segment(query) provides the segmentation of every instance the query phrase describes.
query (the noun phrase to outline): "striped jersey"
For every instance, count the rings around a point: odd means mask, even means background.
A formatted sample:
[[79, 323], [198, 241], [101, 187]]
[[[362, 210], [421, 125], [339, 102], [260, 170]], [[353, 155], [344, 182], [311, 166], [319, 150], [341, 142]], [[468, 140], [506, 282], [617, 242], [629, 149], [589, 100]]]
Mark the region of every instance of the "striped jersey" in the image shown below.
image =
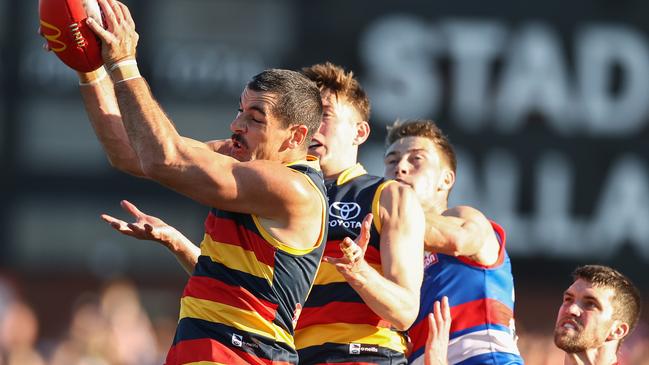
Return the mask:
[[510, 261], [505, 249], [505, 232], [498, 224], [491, 222], [500, 244], [498, 260], [494, 265], [484, 266], [474, 262], [466, 257], [455, 257], [450, 255], [426, 253], [424, 279], [422, 286], [420, 312], [415, 322], [409, 331], [413, 350], [409, 357], [409, 364], [425, 364], [423, 355], [428, 332], [427, 315], [433, 311], [433, 303], [444, 296], [448, 296], [452, 319], [449, 339], [448, 356], [448, 363], [465, 365], [486, 364], [524, 364], [517, 348], [514, 326], [514, 286]]
[[[403, 334], [392, 329], [390, 323], [383, 320], [370, 309], [332, 264], [323, 262], [317, 274], [314, 285], [305, 305], [296, 330], [295, 337], [301, 364], [339, 363], [378, 364], [405, 364], [405, 356], [406, 342]], [[327, 193], [329, 200], [329, 227], [325, 255], [333, 257], [343, 257], [339, 244], [345, 237], [354, 238], [359, 234], [362, 220], [370, 212], [374, 213], [374, 222], [372, 226], [370, 240], [365, 256], [366, 261], [381, 274], [379, 201], [383, 188], [394, 181], [367, 174], [359, 163], [342, 173], [338, 178], [332, 181], [326, 181]]]
[[[196, 267], [182, 294], [179, 320], [173, 343], [166, 360], [167, 365], [190, 364], [297, 364], [297, 354], [294, 342], [294, 328], [314, 279], [324, 251], [326, 236], [326, 211], [323, 211], [319, 240], [312, 248], [303, 250], [288, 247], [273, 237], [261, 226], [258, 216], [212, 209], [205, 222], [205, 233]], [[319, 190], [322, 201], [313, 203], [325, 206], [324, 183], [321, 173], [305, 164], [288, 165], [291, 169], [305, 175], [313, 186]]]

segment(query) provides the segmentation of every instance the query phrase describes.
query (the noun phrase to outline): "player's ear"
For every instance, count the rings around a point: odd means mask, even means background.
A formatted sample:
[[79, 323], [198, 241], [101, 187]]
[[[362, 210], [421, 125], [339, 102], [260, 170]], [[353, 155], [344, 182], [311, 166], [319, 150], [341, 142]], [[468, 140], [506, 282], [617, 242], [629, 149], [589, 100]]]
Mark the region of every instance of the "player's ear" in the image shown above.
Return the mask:
[[617, 320], [613, 322], [613, 326], [607, 338], [607, 341], [620, 340], [624, 338], [629, 332], [629, 326], [627, 323]]
[[370, 127], [368, 122], [366, 121], [361, 121], [356, 124], [356, 136], [353, 141], [355, 145], [360, 145], [365, 142], [368, 138], [370, 134]]
[[308, 135], [308, 130], [307, 126], [302, 124], [298, 125], [293, 125], [288, 128], [289, 135], [285, 143], [285, 147], [289, 149], [295, 149], [305, 143]]
[[453, 186], [455, 182], [455, 174], [451, 169], [445, 168], [442, 171], [441, 175], [439, 180], [438, 189], [444, 191], [450, 191]]

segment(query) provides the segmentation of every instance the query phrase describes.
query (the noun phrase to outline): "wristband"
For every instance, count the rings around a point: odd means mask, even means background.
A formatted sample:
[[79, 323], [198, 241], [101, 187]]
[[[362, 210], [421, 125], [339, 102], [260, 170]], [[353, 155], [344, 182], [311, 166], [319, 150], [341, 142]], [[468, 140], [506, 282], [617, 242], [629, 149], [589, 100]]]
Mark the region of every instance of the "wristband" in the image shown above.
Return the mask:
[[112, 80], [114, 84], [117, 84], [129, 80], [141, 77], [135, 58], [118, 62], [112, 65], [108, 69]]
[[92, 72], [83, 73], [81, 72], [78, 73], [79, 77], [79, 86], [86, 86], [96, 84], [102, 81], [108, 74], [103, 66]]

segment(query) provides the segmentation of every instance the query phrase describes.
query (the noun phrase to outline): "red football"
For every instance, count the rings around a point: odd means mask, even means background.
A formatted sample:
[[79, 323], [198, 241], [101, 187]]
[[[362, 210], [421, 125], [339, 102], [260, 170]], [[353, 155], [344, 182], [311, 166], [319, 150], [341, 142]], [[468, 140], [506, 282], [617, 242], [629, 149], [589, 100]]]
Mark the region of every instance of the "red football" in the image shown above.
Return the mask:
[[40, 30], [47, 41], [50, 49], [68, 66], [78, 71], [87, 72], [95, 70], [103, 64], [101, 53], [101, 42], [87, 25], [85, 21], [90, 15], [102, 25], [101, 12], [97, 0], [39, 0]]

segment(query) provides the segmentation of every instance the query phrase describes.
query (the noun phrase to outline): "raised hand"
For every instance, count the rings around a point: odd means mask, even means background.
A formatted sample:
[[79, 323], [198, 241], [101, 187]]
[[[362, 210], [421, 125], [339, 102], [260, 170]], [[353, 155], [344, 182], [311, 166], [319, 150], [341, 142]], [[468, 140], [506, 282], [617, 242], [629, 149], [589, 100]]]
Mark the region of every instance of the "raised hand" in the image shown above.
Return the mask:
[[104, 221], [110, 224], [112, 228], [123, 234], [142, 240], [147, 240], [156, 241], [173, 250], [176, 243], [182, 234], [173, 227], [156, 217], [143, 213], [133, 204], [126, 200], [121, 200], [120, 205], [125, 211], [135, 218], [135, 222], [129, 223], [106, 214], [102, 214], [101, 217]]
[[123, 3], [113, 0], [97, 0], [104, 15], [105, 28], [90, 16], [87, 20], [88, 25], [102, 41], [102, 56], [105, 63], [108, 67], [120, 61], [130, 59], [135, 59], [136, 53], [136, 49], [139, 38], [138, 34], [135, 30], [135, 24], [128, 8]]
[[335, 265], [336, 268], [351, 285], [357, 284], [360, 285], [364, 284], [364, 278], [359, 273], [366, 269], [371, 268], [364, 258], [370, 238], [370, 232], [373, 216], [371, 213], [366, 215], [362, 222], [360, 234], [353, 240], [347, 236], [340, 244], [340, 248], [343, 253], [343, 257], [337, 258], [326, 256], [322, 261]]
[[451, 319], [450, 309], [447, 296], [443, 296], [441, 301], [435, 301], [433, 307], [433, 312], [428, 315], [429, 330], [425, 348], [425, 353], [424, 357], [425, 365], [448, 365], [447, 357]]

